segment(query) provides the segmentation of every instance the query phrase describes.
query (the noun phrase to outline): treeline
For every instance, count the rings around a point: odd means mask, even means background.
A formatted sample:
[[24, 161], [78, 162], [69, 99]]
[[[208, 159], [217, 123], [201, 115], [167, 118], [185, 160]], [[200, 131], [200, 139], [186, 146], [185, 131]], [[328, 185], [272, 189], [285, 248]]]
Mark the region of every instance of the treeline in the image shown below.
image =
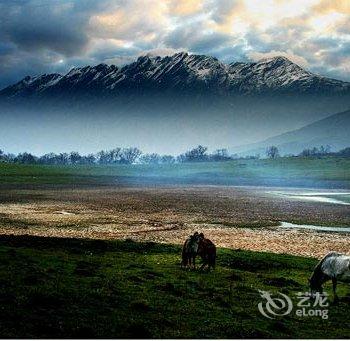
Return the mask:
[[321, 146], [320, 148], [316, 148], [316, 147], [309, 149], [304, 149], [299, 155], [299, 156], [304, 157], [310, 157], [329, 156], [349, 157], [350, 157], [350, 147], [345, 148], [337, 152], [331, 152], [330, 146]]
[[141, 150], [135, 147], [125, 148], [115, 148], [111, 150], [103, 150], [95, 154], [82, 155], [78, 152], [62, 153], [51, 153], [45, 154], [39, 157], [27, 152], [16, 154], [7, 154], [0, 150], [0, 161], [12, 163], [31, 164], [62, 165], [79, 165], [98, 164], [102, 165], [115, 164], [132, 164], [136, 163], [145, 164], [169, 164], [185, 162], [223, 161], [231, 160], [236, 157], [232, 155], [230, 157], [226, 149], [219, 149], [209, 155], [207, 152], [207, 147], [199, 146], [176, 157], [169, 155], [160, 155], [156, 153], [147, 154], [143, 154]]
[[[311, 157], [309, 158], [316, 157], [323, 157], [327, 156], [328, 157], [332, 156], [341, 157], [350, 157], [350, 147], [345, 148], [337, 152], [333, 152], [331, 151], [331, 147], [328, 145], [324, 146], [322, 145], [319, 147], [307, 148], [298, 154], [297, 155], [291, 154], [284, 155], [283, 157], [302, 157], [306, 158]], [[266, 156], [269, 158], [277, 158], [281, 157], [278, 148], [275, 146], [271, 146], [267, 148], [266, 152]]]
[[[89, 165], [98, 164], [102, 165], [119, 164], [167, 164], [193, 162], [205, 162], [228, 161], [236, 159], [260, 159], [260, 154], [241, 157], [236, 154], [229, 154], [227, 149], [217, 149], [212, 153], [208, 153], [208, 148], [200, 145], [199, 146], [177, 156], [167, 155], [160, 155], [156, 153], [145, 154], [139, 149], [135, 147], [123, 148], [115, 148], [111, 150], [103, 150], [95, 154], [82, 155], [78, 152], [62, 153], [57, 154], [53, 153], [45, 154], [39, 157], [27, 152], [17, 154], [5, 153], [0, 149], [0, 162], [27, 164], [64, 165]], [[341, 150], [337, 152], [331, 152], [330, 146], [322, 146], [318, 148], [305, 149], [300, 153], [296, 155], [289, 154], [282, 157], [322, 157], [327, 156], [350, 157], [350, 147]], [[281, 157], [277, 146], [269, 146], [266, 150], [266, 157], [273, 159]]]
[[321, 145], [320, 147], [316, 147], [304, 149], [302, 152], [297, 155], [297, 157], [325, 157], [332, 157], [330, 156], [339, 157], [350, 157], [350, 147], [347, 147], [336, 152], [332, 152], [330, 147], [329, 145], [323, 146]]
[[25, 164], [37, 164], [60, 165], [95, 164], [130, 164], [135, 163], [142, 153], [138, 148], [131, 147], [129, 148], [117, 148], [106, 151], [103, 150], [95, 154], [82, 155], [79, 153], [74, 151], [69, 153], [58, 153], [60, 154], [51, 153], [45, 154], [39, 157], [27, 152], [15, 155], [13, 154], [6, 154], [0, 150], [0, 159], [1, 161]]

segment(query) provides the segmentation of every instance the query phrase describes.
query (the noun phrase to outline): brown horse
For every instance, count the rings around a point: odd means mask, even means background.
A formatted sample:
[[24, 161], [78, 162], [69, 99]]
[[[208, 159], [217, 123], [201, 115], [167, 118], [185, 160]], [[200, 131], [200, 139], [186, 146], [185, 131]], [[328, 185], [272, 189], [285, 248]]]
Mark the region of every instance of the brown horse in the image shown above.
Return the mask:
[[182, 266], [185, 267], [189, 266], [190, 267], [193, 265], [194, 270], [195, 268], [195, 259], [197, 255], [199, 239], [199, 235], [198, 232], [196, 232], [192, 235], [185, 241], [182, 252]]
[[211, 268], [215, 269], [216, 259], [216, 247], [213, 242], [208, 239], [205, 238], [203, 233], [202, 232], [199, 236], [198, 250], [198, 254], [202, 259], [203, 263], [200, 269], [204, 269], [205, 266], [208, 266], [208, 271]]

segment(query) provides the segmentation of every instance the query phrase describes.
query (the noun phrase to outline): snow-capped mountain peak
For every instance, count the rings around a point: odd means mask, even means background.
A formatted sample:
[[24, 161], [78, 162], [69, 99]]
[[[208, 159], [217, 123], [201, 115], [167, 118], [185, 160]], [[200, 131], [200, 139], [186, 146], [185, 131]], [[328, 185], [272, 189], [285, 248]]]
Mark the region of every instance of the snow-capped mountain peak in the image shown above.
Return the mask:
[[70, 70], [66, 75], [52, 74], [35, 77], [26, 77], [19, 82], [0, 91], [0, 97], [22, 97], [47, 95], [53, 97], [58, 94], [66, 96], [72, 96], [76, 93], [94, 95], [115, 96], [122, 92], [150, 90], [159, 91], [170, 91], [175, 90], [185, 92], [191, 92], [196, 91], [203, 94], [208, 92], [227, 96], [234, 95], [289, 92], [300, 93], [350, 92], [350, 84], [348, 83], [322, 77], [305, 70], [285, 57], [280, 56], [249, 63], [238, 62], [226, 64], [211, 56], [189, 54], [184, 51], [173, 55], [164, 57], [147, 55], [141, 56], [134, 62], [119, 68], [114, 65], [101, 64], [94, 66], [77, 67]]

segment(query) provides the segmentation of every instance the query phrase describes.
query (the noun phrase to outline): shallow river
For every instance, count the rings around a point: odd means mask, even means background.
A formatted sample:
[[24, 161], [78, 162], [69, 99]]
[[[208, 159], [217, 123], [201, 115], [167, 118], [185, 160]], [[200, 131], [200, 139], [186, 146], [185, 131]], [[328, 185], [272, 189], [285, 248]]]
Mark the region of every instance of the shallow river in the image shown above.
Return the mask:
[[331, 192], [333, 191], [325, 192], [327, 191], [320, 192], [306, 191], [308, 192], [302, 191], [269, 191], [268, 193], [278, 196], [303, 201], [310, 201], [315, 202], [335, 204], [344, 205], [350, 205], [350, 192]]
[[280, 225], [280, 227], [284, 228], [297, 229], [303, 229], [327, 232], [347, 233], [350, 233], [350, 228], [348, 227], [331, 227], [312, 225], [303, 225], [295, 224], [287, 222], [281, 222]]

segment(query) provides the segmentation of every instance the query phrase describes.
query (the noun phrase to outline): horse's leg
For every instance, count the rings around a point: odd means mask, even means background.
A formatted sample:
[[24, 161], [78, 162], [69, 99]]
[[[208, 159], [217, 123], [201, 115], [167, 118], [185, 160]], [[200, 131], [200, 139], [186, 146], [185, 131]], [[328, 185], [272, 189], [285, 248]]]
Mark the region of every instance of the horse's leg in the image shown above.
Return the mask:
[[188, 263], [188, 258], [186, 254], [183, 254], [182, 257], [182, 267], [185, 268], [187, 267]]
[[205, 258], [204, 257], [200, 257], [202, 258], [202, 263], [199, 269], [201, 272], [205, 266], [206, 262], [205, 263]]
[[186, 254], [185, 263], [185, 267], [184, 265], [185, 269], [188, 268], [189, 264], [189, 258]]
[[190, 266], [190, 257], [189, 259], [188, 255], [186, 255], [186, 262], [185, 269], [188, 269]]
[[193, 268], [196, 269], [196, 266], [195, 261], [196, 255], [194, 255], [193, 258]]
[[211, 260], [209, 268], [209, 270], [212, 270], [210, 269], [215, 270], [215, 266]]
[[334, 302], [338, 302], [338, 297], [336, 293], [337, 282], [337, 278], [336, 277], [332, 277], [333, 290]]
[[204, 257], [203, 259], [203, 263], [200, 269], [200, 270], [204, 270], [206, 266], [209, 266], [208, 263], [209, 265], [207, 257]]
[[213, 255], [210, 256], [209, 271], [212, 267], [213, 270], [215, 270], [215, 256]]

